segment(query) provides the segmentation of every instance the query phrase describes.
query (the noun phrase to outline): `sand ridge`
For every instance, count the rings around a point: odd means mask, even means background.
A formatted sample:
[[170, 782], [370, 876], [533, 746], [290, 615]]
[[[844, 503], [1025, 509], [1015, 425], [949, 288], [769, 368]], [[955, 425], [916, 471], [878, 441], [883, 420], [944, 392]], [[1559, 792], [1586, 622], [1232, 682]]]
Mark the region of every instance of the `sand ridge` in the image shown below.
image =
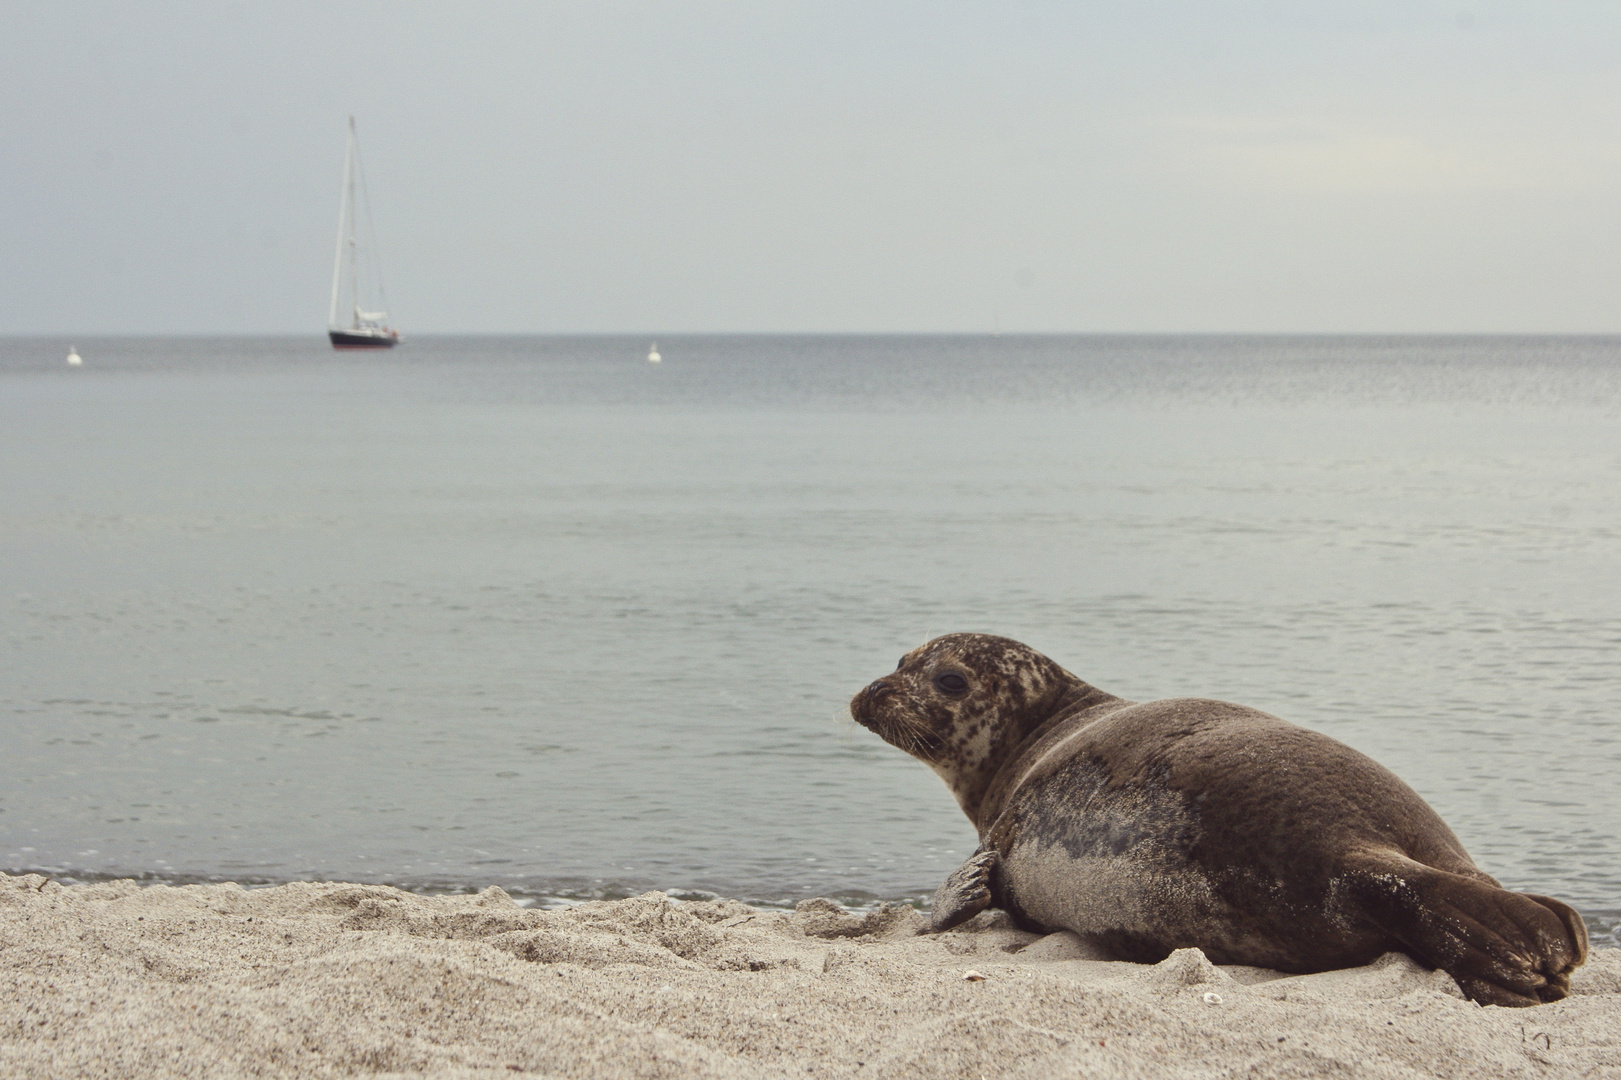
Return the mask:
[[853, 913], [820, 899], [787, 911], [753, 909], [734, 901], [678, 902], [658, 893], [549, 912], [521, 907], [497, 887], [469, 896], [421, 896], [381, 886], [310, 882], [249, 890], [231, 884], [175, 887], [127, 882], [64, 886], [36, 875], [0, 876], [0, 1077], [233, 1077], [237, 1076], [860, 1077], [1621, 1077], [1621, 949], [1599, 949], [1576, 976], [1569, 1000], [1529, 1010], [1483, 1008], [1463, 999], [1450, 978], [1394, 953], [1366, 967], [1303, 977], [1211, 964], [1196, 950], [1182, 950], [1156, 966], [1097, 961], [1073, 935], [1026, 935], [988, 912], [953, 934], [917, 936], [923, 919], [908, 907]]

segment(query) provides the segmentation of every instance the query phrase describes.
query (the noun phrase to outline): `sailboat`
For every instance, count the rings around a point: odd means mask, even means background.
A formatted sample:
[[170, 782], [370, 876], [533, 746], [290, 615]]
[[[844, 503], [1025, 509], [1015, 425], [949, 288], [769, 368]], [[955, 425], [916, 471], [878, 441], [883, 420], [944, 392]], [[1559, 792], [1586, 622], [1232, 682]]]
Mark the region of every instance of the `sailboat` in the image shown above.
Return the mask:
[[[391, 348], [400, 341], [400, 332], [387, 326], [387, 310], [366, 310], [362, 305], [362, 249], [357, 241], [358, 207], [356, 199], [356, 180], [358, 175], [362, 196], [367, 192], [357, 148], [355, 121], [352, 115], [349, 119], [342, 193], [329, 316], [329, 337], [335, 349], [370, 349]], [[375, 281], [376, 297], [386, 306], [374, 240], [365, 252], [367, 267]], [[350, 313], [348, 325], [341, 325], [338, 316], [340, 299], [344, 300]], [[368, 202], [366, 213], [368, 239], [372, 231]]]

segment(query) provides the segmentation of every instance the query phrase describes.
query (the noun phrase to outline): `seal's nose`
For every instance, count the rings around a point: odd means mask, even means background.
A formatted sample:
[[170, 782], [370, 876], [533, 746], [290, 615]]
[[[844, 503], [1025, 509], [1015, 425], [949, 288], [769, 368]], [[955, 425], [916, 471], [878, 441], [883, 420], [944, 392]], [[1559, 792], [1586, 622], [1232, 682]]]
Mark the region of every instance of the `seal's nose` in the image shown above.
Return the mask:
[[894, 688], [881, 678], [870, 684], [856, 695], [851, 703], [851, 711], [853, 718], [860, 722], [864, 722], [870, 711], [881, 699], [894, 693]]

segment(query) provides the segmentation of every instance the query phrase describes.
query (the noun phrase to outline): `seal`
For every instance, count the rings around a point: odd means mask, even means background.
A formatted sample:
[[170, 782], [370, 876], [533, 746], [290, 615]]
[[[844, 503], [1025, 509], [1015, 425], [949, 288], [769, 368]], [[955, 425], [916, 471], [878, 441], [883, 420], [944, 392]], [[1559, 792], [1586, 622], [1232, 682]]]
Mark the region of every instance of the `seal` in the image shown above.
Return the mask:
[[1308, 973], [1365, 964], [1394, 949], [1450, 974], [1468, 997], [1482, 1004], [1528, 1006], [1566, 997], [1571, 971], [1587, 957], [1587, 934], [1579, 913], [1556, 899], [1506, 890], [1477, 867], [1441, 817], [1393, 773], [1344, 744], [1249, 707], [1201, 698], [1132, 703], [1091, 686], [1033, 649], [1009, 638], [955, 633], [925, 643], [851, 700], [852, 717], [891, 744], [924, 761], [942, 777], [979, 833], [979, 849], [939, 887], [929, 929], [945, 931], [993, 905], [1030, 930], [1071, 930], [1115, 958], [1155, 963], [1179, 948], [1200, 947], [1212, 962]]

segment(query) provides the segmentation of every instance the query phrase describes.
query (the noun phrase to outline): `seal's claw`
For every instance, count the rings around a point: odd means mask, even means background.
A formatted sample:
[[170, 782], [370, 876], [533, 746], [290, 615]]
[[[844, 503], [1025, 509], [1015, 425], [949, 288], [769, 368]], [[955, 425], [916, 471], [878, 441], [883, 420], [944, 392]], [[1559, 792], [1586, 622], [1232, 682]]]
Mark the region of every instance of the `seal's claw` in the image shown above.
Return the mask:
[[982, 848], [951, 874], [935, 893], [932, 904], [929, 932], [936, 933], [951, 929], [993, 905], [993, 895], [990, 884], [990, 876], [998, 860], [997, 850]]

